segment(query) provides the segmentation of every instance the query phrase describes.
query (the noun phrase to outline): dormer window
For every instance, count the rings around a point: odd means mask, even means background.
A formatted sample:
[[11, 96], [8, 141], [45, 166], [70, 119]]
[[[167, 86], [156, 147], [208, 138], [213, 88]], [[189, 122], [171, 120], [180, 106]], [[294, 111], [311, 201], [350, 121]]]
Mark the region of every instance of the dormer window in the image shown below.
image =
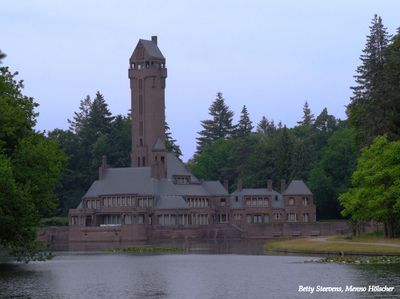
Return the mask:
[[190, 184], [191, 181], [190, 176], [186, 175], [178, 175], [174, 176], [174, 183], [177, 184], [182, 185], [186, 184]]

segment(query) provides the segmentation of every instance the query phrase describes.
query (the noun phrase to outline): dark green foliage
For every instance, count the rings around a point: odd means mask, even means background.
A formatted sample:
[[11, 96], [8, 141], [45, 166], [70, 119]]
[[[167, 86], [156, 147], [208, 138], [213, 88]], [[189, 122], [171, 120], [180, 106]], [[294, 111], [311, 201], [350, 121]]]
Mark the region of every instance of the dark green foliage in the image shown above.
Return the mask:
[[67, 131], [56, 129], [48, 133], [49, 138], [58, 141], [65, 153], [69, 158], [67, 166], [63, 169], [61, 183], [57, 191], [61, 209], [60, 214], [65, 216], [70, 208], [75, 208], [79, 203], [82, 197], [98, 175], [98, 168], [101, 163], [101, 156], [106, 155], [110, 165], [114, 167], [128, 167], [130, 163], [131, 133], [131, 122], [130, 113], [126, 116], [118, 115], [114, 118], [110, 112], [107, 104], [102, 94], [97, 92], [93, 102], [89, 95], [81, 101], [79, 109], [70, 123], [70, 130]]
[[383, 73], [383, 77], [385, 98], [386, 105], [388, 108], [386, 112], [386, 120], [388, 128], [387, 132], [389, 140], [396, 140], [400, 138], [400, 27], [397, 33], [392, 39], [391, 43], [388, 47], [386, 53], [386, 62]]
[[[340, 217], [340, 209], [337, 199], [338, 195], [348, 184], [355, 158], [354, 142], [350, 133], [333, 135], [339, 127], [336, 118], [329, 114], [325, 107], [314, 122], [311, 111], [307, 108], [305, 113], [307, 117], [303, 118], [309, 120], [294, 128], [290, 129], [285, 126], [277, 128], [264, 117], [258, 127], [258, 133], [232, 139], [221, 139], [206, 147], [202, 154], [196, 155], [189, 165], [194, 174], [200, 178], [210, 180], [229, 180], [231, 190], [235, 189], [234, 182], [241, 178], [245, 187], [265, 187], [267, 179], [272, 179], [277, 190], [281, 179], [291, 180], [296, 179], [308, 180], [311, 172], [314, 177], [308, 181], [316, 186], [313, 190], [317, 198], [321, 197], [321, 209], [325, 210], [320, 214], [320, 218], [327, 218]], [[316, 187], [332, 190], [334, 191], [325, 193]], [[326, 211], [328, 205], [330, 210]], [[336, 167], [335, 171], [330, 170]], [[315, 165], [320, 165], [317, 169]], [[320, 175], [316, 175], [319, 170]], [[337, 151], [338, 155], [333, 154]]]
[[307, 101], [306, 101], [303, 107], [303, 115], [302, 120], [298, 122], [299, 125], [304, 126], [312, 126], [314, 123], [314, 115], [312, 114]]
[[172, 133], [170, 132], [170, 128], [167, 122], [165, 122], [166, 141], [165, 143], [167, 151], [170, 152], [174, 153], [176, 156], [176, 157], [180, 159], [180, 157], [183, 155], [179, 146], [176, 142], [176, 140], [172, 137]]
[[203, 128], [204, 129], [197, 134], [201, 135], [197, 138], [197, 153], [199, 154], [204, 150], [206, 146], [214, 142], [219, 139], [224, 139], [232, 137], [235, 128], [232, 124], [233, 113], [226, 104], [221, 92], [218, 92], [216, 98], [212, 104], [209, 109], [209, 113], [212, 119], [200, 121]]
[[[36, 233], [40, 218], [53, 214], [57, 205], [54, 190], [58, 183], [61, 170], [65, 161], [65, 157], [59, 149], [58, 144], [45, 138], [42, 134], [35, 131], [33, 127], [36, 123], [37, 114], [33, 109], [38, 106], [31, 97], [24, 96], [22, 92], [23, 84], [15, 79], [16, 73], [11, 73], [7, 67], [0, 67], [0, 203], [0, 246], [19, 259], [27, 261], [31, 259], [41, 259], [41, 255], [36, 252], [38, 245], [35, 241]], [[1, 59], [5, 55], [0, 55]]]
[[352, 87], [353, 92], [353, 96], [350, 103], [347, 108], [347, 112], [349, 119], [351, 125], [355, 127], [357, 135], [357, 141], [360, 146], [369, 145], [375, 136], [381, 135], [387, 133], [390, 127], [388, 115], [391, 109], [390, 104], [390, 100], [386, 97], [384, 86], [385, 82], [384, 77], [384, 69], [386, 62], [386, 56], [389, 40], [389, 36], [382, 22], [381, 18], [375, 15], [370, 26], [370, 33], [367, 37], [367, 42], [362, 55], [360, 56], [361, 64], [357, 69], [355, 77], [356, 86]]
[[271, 136], [277, 129], [275, 125], [273, 120], [270, 122], [264, 115], [257, 125], [257, 133], [264, 134], [264, 135]]
[[252, 131], [253, 127], [252, 123], [249, 117], [249, 114], [245, 105], [244, 105], [241, 112], [240, 119], [234, 131], [234, 136], [237, 137], [245, 137], [249, 135], [250, 135], [251, 131]]
[[385, 224], [385, 237], [396, 237], [400, 235], [400, 141], [394, 141], [390, 142], [386, 136], [380, 136], [375, 138], [373, 143], [368, 147], [363, 148], [361, 155], [358, 160], [356, 170], [352, 176], [352, 187], [340, 196], [340, 200], [344, 208], [343, 215], [351, 215], [352, 220], [356, 222], [373, 220]]
[[309, 176], [308, 184], [314, 195], [317, 207], [317, 214], [320, 219], [327, 219], [340, 218], [341, 207], [338, 200], [339, 195], [343, 192], [347, 190], [351, 183], [351, 175], [354, 170], [357, 157], [357, 150], [355, 144], [355, 138], [354, 129], [343, 127], [334, 132], [327, 141], [327, 145], [322, 149], [318, 163], [311, 169]]

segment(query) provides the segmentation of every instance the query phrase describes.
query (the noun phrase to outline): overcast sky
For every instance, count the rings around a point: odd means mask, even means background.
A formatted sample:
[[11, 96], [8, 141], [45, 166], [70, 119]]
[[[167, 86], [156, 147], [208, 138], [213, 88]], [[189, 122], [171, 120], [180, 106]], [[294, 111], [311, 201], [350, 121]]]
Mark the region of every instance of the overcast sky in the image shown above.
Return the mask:
[[195, 151], [197, 132], [201, 130], [200, 121], [208, 118], [208, 109], [217, 92], [221, 90], [237, 121], [243, 104], [247, 106], [254, 125], [264, 116], [292, 127], [302, 117], [302, 105], [307, 99], [314, 114], [318, 115], [324, 107], [338, 118], [345, 118], [345, 109], [351, 94], [350, 89], [361, 52], [364, 47], [371, 20], [376, 12], [381, 18], [391, 34], [400, 26], [400, 1], [338, 1], [248, 1], [81, 1], [39, 1], [10, 1], [0, 3], [0, 50], [8, 55], [3, 64], [20, 73], [19, 78], [25, 80], [25, 94], [33, 96], [40, 105], [37, 130], [68, 129], [67, 121], [78, 108], [80, 100], [89, 94], [93, 97], [97, 90], [103, 93], [113, 114], [126, 114], [130, 106], [130, 92], [127, 74], [129, 58], [139, 38], [150, 39], [151, 35], [158, 35], [158, 44], [167, 61], [168, 74], [166, 90], [166, 117], [174, 136], [183, 150], [184, 160], [189, 159]]

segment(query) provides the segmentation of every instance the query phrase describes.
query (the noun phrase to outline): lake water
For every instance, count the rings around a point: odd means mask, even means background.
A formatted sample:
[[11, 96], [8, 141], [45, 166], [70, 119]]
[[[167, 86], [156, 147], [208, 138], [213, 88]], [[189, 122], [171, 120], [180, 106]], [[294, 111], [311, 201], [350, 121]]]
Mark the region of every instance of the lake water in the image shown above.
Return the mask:
[[[400, 269], [398, 265], [366, 266], [343, 265], [308, 262], [316, 257], [234, 254], [196, 253], [140, 256], [136, 255], [81, 252], [60, 252], [53, 260], [45, 262], [32, 262], [28, 264], [9, 263], [0, 265], [0, 298], [206, 298], [393, 298], [400, 297]], [[312, 293], [298, 292], [300, 285], [305, 286], [341, 287], [345, 290], [346, 285], [363, 286], [375, 285], [395, 287], [392, 293], [348, 293]], [[202, 252], [199, 248], [193, 252]]]

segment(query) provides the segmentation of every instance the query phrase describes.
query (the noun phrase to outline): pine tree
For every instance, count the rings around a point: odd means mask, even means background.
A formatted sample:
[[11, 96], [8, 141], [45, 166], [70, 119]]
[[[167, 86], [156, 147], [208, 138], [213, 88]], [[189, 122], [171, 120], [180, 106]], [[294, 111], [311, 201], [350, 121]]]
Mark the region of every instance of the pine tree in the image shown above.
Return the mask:
[[177, 158], [179, 158], [182, 156], [182, 152], [179, 145], [175, 142], [178, 142], [172, 136], [172, 132], [171, 134], [170, 128], [167, 122], [165, 122], [165, 132], [166, 138], [165, 145], [168, 152], [170, 152], [174, 153]]
[[371, 143], [374, 136], [381, 135], [387, 132], [388, 128], [387, 117], [389, 107], [385, 106], [383, 87], [384, 83], [383, 76], [383, 70], [386, 58], [385, 56], [389, 41], [389, 36], [381, 18], [375, 15], [370, 26], [370, 34], [367, 38], [367, 42], [360, 59], [362, 64], [357, 68], [355, 78], [356, 86], [352, 87], [353, 95], [351, 98], [351, 102], [347, 107], [347, 112], [350, 123], [357, 129], [357, 140], [360, 145], [366, 145]]
[[81, 100], [78, 112], [74, 112], [74, 116], [72, 120], [68, 119], [67, 120], [70, 125], [69, 130], [75, 133], [79, 133], [80, 130], [85, 126], [85, 122], [87, 121], [89, 117], [89, 113], [91, 109], [92, 104], [92, 100], [88, 94], [84, 99]]
[[317, 117], [314, 123], [314, 128], [321, 132], [328, 132], [326, 133], [332, 132], [335, 128], [337, 124], [336, 118], [333, 115], [329, 115], [327, 108], [325, 107], [322, 111]]
[[263, 134], [269, 136], [276, 132], [277, 129], [275, 125], [273, 120], [269, 121], [268, 120], [264, 115], [257, 125], [257, 133]]
[[245, 137], [249, 135], [250, 135], [251, 131], [252, 131], [253, 127], [251, 120], [250, 120], [248, 111], [245, 105], [244, 105], [241, 112], [240, 119], [236, 127], [234, 135], [237, 137]]
[[111, 126], [111, 124], [114, 118], [108, 108], [108, 105], [105, 100], [103, 95], [97, 90], [96, 96], [93, 101], [89, 113], [88, 118], [89, 116], [89, 121], [88, 125], [89, 125], [92, 132], [97, 136], [104, 134], [109, 133]]
[[386, 106], [388, 107], [387, 112], [388, 132], [388, 138], [391, 140], [400, 139], [400, 28], [397, 29], [397, 34], [393, 36], [391, 43], [388, 48], [386, 53], [386, 63], [384, 67], [384, 90]]
[[274, 152], [275, 168], [276, 173], [279, 178], [288, 180], [292, 178], [291, 176], [292, 172], [292, 160], [294, 143], [292, 134], [289, 129], [284, 125], [283, 128], [278, 131], [274, 146], [275, 150]]
[[302, 126], [309, 127], [313, 125], [315, 118], [314, 120], [314, 115], [312, 114], [307, 101], [306, 101], [303, 107], [303, 116], [301, 121], [297, 122], [300, 126]]
[[232, 124], [233, 113], [226, 104], [221, 92], [218, 92], [216, 98], [209, 108], [209, 113], [213, 119], [200, 121], [203, 128], [203, 130], [197, 133], [200, 135], [197, 139], [197, 154], [201, 153], [207, 145], [212, 143], [219, 139], [224, 139], [232, 137], [233, 132], [234, 128]]

